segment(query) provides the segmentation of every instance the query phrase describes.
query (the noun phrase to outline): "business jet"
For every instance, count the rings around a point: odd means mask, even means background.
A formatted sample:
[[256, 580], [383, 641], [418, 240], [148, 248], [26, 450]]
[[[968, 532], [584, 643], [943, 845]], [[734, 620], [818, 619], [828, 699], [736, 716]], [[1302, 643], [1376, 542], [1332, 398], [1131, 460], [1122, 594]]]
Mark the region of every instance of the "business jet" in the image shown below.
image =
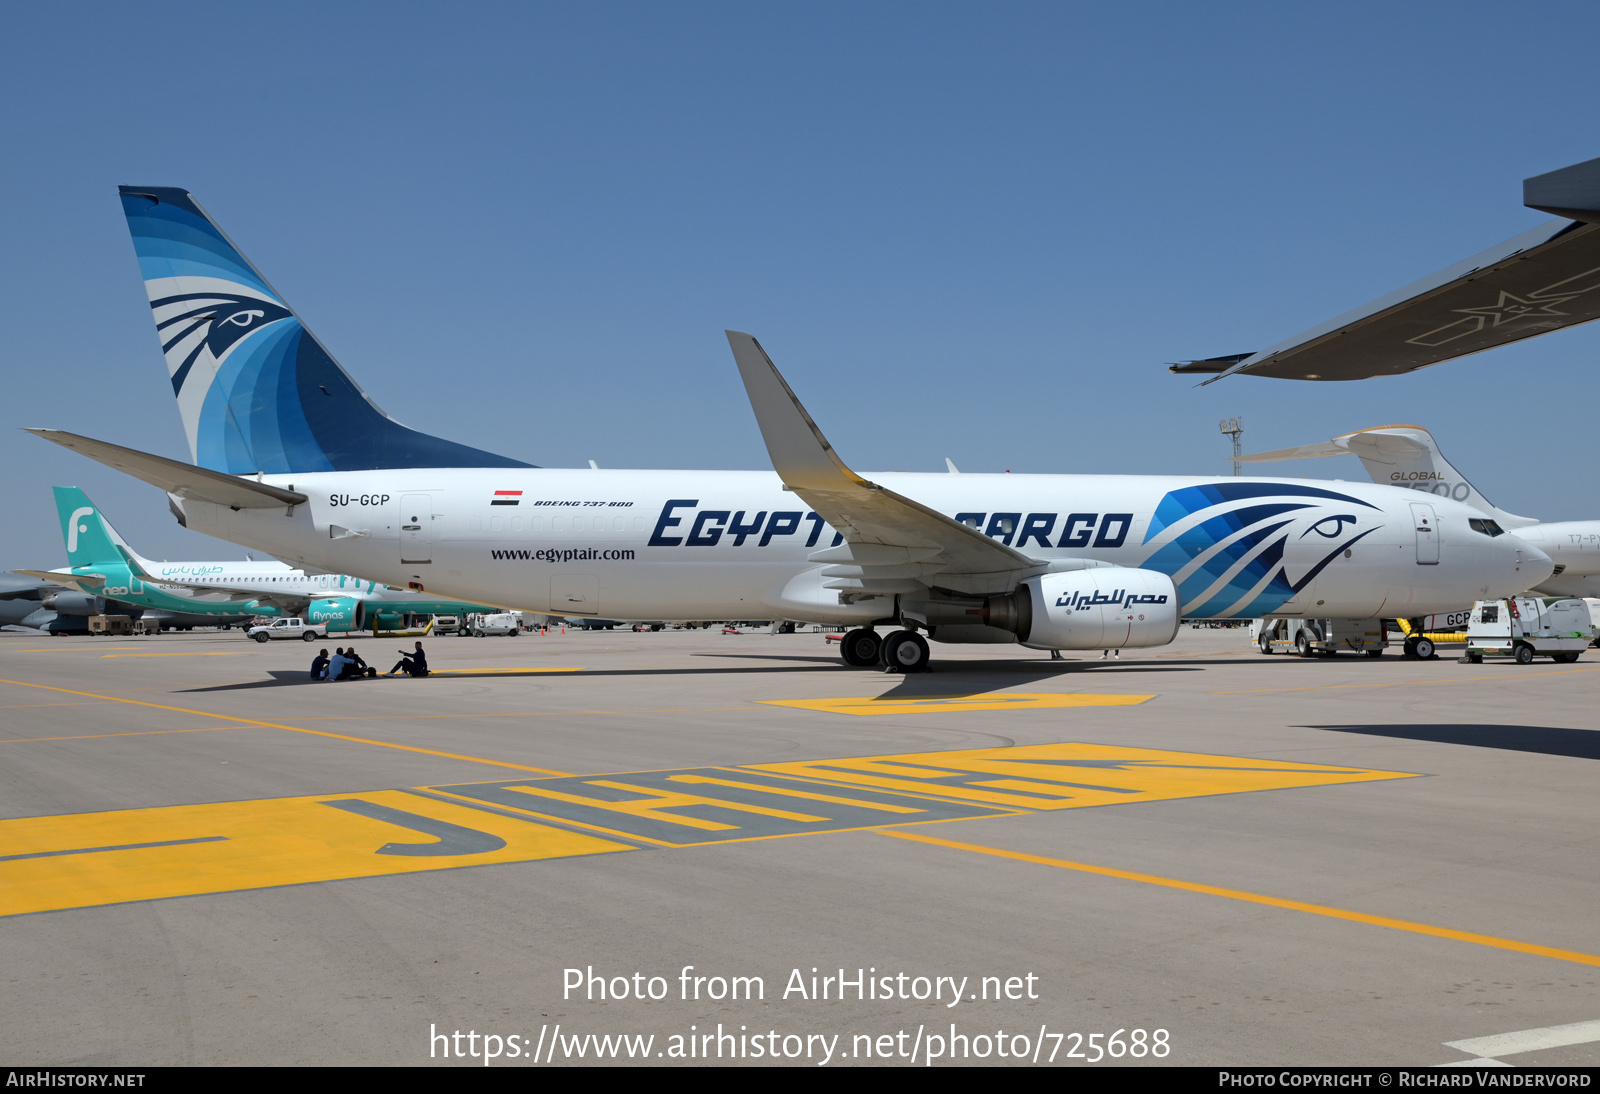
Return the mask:
[[1392, 485], [1465, 503], [1484, 516], [1477, 523], [1493, 536], [1509, 530], [1553, 559], [1553, 574], [1530, 588], [1550, 596], [1600, 598], [1600, 520], [1547, 522], [1506, 512], [1491, 504], [1460, 472], [1447, 462], [1429, 431], [1418, 425], [1392, 425], [1352, 432], [1323, 443], [1242, 456], [1240, 462], [1269, 462], [1348, 455], [1359, 457], [1373, 483]]
[[113, 598], [120, 603], [195, 616], [296, 616], [336, 631], [361, 630], [368, 626], [393, 628], [404, 614], [455, 614], [493, 611], [488, 606], [444, 599], [364, 581], [345, 574], [309, 573], [276, 561], [153, 562], [134, 551], [78, 487], [53, 488], [69, 564], [67, 568], [48, 571], [21, 570], [16, 573], [68, 587], [88, 598]]
[[852, 626], [840, 647], [847, 664], [893, 672], [920, 672], [929, 662], [928, 642], [1019, 644], [1042, 651], [1155, 647], [1171, 642], [1183, 617], [1324, 616], [1354, 618], [1424, 614], [1481, 598], [1518, 592], [1550, 576], [1550, 559], [1512, 535], [1492, 536], [1471, 527], [1480, 514], [1460, 502], [1382, 486], [1200, 477], [856, 473], [842, 461], [754, 336], [730, 330], [727, 336], [774, 469], [742, 472], [542, 469], [420, 432], [390, 419], [357, 385], [186, 190], [123, 186], [121, 194], [194, 465], [53, 429], [35, 433], [162, 488], [182, 524], [318, 572], [356, 573], [410, 590], [565, 616], [655, 620], [775, 618]]

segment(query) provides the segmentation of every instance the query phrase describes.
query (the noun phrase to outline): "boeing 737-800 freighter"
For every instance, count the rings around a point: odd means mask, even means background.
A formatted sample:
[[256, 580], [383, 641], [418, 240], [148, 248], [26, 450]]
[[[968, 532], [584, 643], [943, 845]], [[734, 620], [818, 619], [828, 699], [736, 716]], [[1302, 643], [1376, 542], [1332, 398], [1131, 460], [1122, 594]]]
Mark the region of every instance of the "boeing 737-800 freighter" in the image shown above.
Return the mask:
[[776, 472], [550, 471], [410, 430], [379, 410], [186, 191], [128, 186], [120, 191], [195, 466], [58, 431], [35, 432], [163, 488], [186, 526], [322, 571], [352, 573], [409, 589], [540, 612], [655, 620], [775, 618], [856, 626], [841, 645], [847, 663], [916, 672], [929, 661], [926, 640], [1021, 644], [1038, 649], [1146, 648], [1171, 642], [1181, 617], [1242, 618], [1271, 615], [1365, 618], [1428, 613], [1523, 590], [1550, 576], [1550, 559], [1511, 535], [1493, 537], [1471, 528], [1476, 512], [1457, 502], [1381, 486], [1195, 477], [855, 473], [841, 461], [753, 336], [727, 334]]
[[371, 626], [394, 627], [405, 614], [456, 614], [492, 611], [487, 607], [394, 588], [342, 574], [311, 574], [276, 561], [154, 562], [135, 553], [78, 487], [55, 487], [54, 492], [69, 564], [65, 570], [16, 572], [73, 588], [90, 597], [111, 597], [123, 603], [195, 615], [299, 616], [333, 631], [356, 631]]

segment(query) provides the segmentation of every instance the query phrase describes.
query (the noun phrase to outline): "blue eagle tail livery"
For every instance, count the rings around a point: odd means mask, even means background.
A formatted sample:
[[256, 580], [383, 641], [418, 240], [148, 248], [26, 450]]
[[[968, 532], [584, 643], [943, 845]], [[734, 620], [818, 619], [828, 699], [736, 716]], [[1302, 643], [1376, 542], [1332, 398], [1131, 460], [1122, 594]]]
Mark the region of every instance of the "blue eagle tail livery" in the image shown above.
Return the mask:
[[179, 188], [122, 186], [120, 194], [194, 463], [230, 474], [278, 474], [425, 467], [526, 467], [530, 465], [412, 430], [391, 419], [373, 403], [189, 193]]

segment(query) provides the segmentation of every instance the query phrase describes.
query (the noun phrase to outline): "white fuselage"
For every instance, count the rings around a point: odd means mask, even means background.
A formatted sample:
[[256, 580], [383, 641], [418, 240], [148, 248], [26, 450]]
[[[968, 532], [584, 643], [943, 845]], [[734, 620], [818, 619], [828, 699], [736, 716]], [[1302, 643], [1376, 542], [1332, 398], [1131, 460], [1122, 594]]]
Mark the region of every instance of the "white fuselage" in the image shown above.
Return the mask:
[[[654, 620], [776, 618], [859, 623], [893, 615], [893, 600], [880, 597], [843, 605], [808, 555], [834, 544], [836, 535], [770, 472], [424, 469], [266, 476], [265, 481], [306, 494], [310, 502], [290, 509], [233, 509], [180, 498], [188, 527], [319, 569], [352, 573], [409, 590], [529, 611]], [[981, 530], [1042, 562], [1085, 558], [1158, 570], [1173, 577], [1188, 617], [1408, 616], [1452, 609], [1472, 600], [1522, 591], [1550, 574], [1549, 559], [1511, 535], [1489, 537], [1468, 528], [1475, 511], [1455, 502], [1388, 487], [1312, 480], [1218, 479], [1141, 476], [1010, 475], [880, 473], [869, 479]]]
[[1514, 534], [1549, 556], [1555, 567], [1554, 575], [1537, 584], [1538, 591], [1552, 595], [1582, 597], [1600, 597], [1600, 520], [1542, 523], [1516, 528]]

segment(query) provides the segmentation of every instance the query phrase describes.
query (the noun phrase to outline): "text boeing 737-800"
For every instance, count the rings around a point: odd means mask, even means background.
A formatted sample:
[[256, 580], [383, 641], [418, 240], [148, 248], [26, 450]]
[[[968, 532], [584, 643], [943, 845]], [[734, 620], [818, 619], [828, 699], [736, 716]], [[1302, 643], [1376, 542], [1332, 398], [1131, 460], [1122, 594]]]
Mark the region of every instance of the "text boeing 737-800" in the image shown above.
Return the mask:
[[1550, 559], [1513, 536], [1492, 537], [1472, 530], [1472, 509], [1383, 486], [1150, 476], [856, 474], [842, 462], [753, 337], [727, 334], [776, 473], [543, 470], [403, 427], [375, 406], [185, 190], [123, 187], [122, 199], [196, 467], [56, 430], [35, 432], [166, 489], [186, 526], [310, 566], [442, 595], [541, 612], [641, 619], [777, 618], [857, 626], [841, 645], [846, 662], [914, 672], [928, 662], [927, 641], [1021, 643], [1040, 650], [1140, 647], [1170, 643], [1181, 617], [1240, 618], [1273, 615], [1364, 618], [1423, 614], [1525, 589], [1550, 575]]

